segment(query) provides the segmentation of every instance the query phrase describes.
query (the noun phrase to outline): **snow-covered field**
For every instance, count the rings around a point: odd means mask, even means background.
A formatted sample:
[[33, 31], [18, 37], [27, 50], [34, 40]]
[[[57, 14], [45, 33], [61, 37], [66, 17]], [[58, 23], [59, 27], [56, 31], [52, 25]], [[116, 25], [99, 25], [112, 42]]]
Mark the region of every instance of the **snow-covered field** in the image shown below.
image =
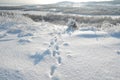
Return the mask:
[[30, 19], [21, 15], [16, 15], [15, 17], [13, 16], [0, 16], [0, 80], [120, 80], [120, 30], [120, 26], [114, 26], [108, 29], [102, 29], [100, 30], [96, 28], [92, 27], [86, 27], [80, 28], [74, 32], [69, 34], [65, 32], [67, 26], [56, 25], [45, 22], [34, 22]]

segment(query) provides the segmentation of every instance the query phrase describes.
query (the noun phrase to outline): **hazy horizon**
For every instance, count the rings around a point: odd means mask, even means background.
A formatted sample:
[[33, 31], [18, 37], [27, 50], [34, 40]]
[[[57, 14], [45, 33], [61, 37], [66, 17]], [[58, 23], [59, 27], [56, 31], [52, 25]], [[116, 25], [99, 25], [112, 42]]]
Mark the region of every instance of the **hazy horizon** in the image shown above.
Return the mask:
[[46, 0], [48, 1], [42, 0], [30, 0], [32, 1], [19, 0], [15, 1], [17, 0], [9, 0], [11, 1], [4, 0], [0, 0], [0, 4], [50, 4], [64, 1], [78, 2], [89, 2], [93, 1], [97, 2], [106, 1], [113, 1], [111, 0], [75, 0], [77, 1], [73, 0]]

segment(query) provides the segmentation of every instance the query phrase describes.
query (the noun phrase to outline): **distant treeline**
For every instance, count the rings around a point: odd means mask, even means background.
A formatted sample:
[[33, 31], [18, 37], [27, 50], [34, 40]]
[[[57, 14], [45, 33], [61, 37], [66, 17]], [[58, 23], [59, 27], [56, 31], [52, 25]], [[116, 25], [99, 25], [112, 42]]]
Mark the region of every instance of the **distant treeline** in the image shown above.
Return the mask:
[[25, 9], [21, 6], [0, 6], [0, 10], [20, 10]]
[[91, 16], [87, 17], [89, 16], [77, 16], [65, 15], [61, 15], [49, 14], [45, 15], [47, 16], [37, 15], [23, 14], [23, 15], [28, 17], [32, 19], [32, 20], [36, 22], [43, 21], [53, 23], [55, 24], [66, 25], [66, 24], [68, 21], [68, 19], [73, 18], [71, 19], [75, 19], [78, 25], [85, 24], [93, 25], [94, 23], [96, 26], [97, 27], [102, 27], [100, 26], [104, 23], [108, 23], [112, 25], [116, 25], [120, 23], [120, 17], [116, 18], [113, 18], [109, 16], [109, 17]]
[[83, 6], [77, 7], [67, 6], [69, 7], [60, 6], [56, 4], [57, 5], [30, 5], [16, 6], [0, 6], [0, 10], [14, 10], [29, 11], [43, 11], [47, 12], [45, 11], [49, 12], [60, 13], [58, 12], [65, 13], [75, 14], [88, 15], [120, 15], [120, 5], [112, 5], [108, 4], [110, 5], [105, 4], [107, 5], [101, 5], [103, 4], [99, 5], [95, 4], [90, 5], [92, 4], [87, 4]]
[[45, 6], [41, 8], [36, 9], [34, 10], [41, 11], [45, 11], [56, 12], [69, 13], [74, 14], [89, 15], [120, 15], [120, 6], [110, 5], [111, 6], [101, 5], [91, 5], [87, 4], [89, 5], [78, 7], [64, 7], [50, 6]]
[[[120, 24], [120, 16], [114, 16], [116, 17], [110, 16], [85, 16], [71, 15], [64, 14], [60, 15], [61, 14], [55, 14], [49, 13], [45, 15], [26, 14], [19, 14], [20, 15], [24, 18], [22, 19], [31, 20], [32, 20], [36, 22], [42, 22], [40, 21], [49, 22], [55, 24], [62, 25], [66, 25], [69, 19], [71, 18], [76, 20], [77, 24], [77, 25], [81, 27], [81, 26], [85, 27], [89, 26], [102, 27], [104, 25], [109, 26], [116, 25]], [[11, 12], [0, 12], [0, 16], [10, 18], [12, 18], [16, 20], [15, 18], [16, 18], [18, 14], [17, 13]], [[20, 22], [20, 19], [19, 20]]]

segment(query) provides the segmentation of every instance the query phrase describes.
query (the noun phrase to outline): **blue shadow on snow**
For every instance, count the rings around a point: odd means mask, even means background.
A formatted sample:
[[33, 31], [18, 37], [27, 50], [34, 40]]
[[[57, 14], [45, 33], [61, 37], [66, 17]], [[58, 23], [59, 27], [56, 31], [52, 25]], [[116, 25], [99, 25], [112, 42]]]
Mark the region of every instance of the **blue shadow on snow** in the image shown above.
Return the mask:
[[44, 60], [45, 56], [49, 55], [50, 53], [49, 49], [45, 50], [41, 55], [40, 52], [36, 52], [35, 54], [30, 56], [30, 58], [34, 60], [34, 65], [36, 65], [42, 61]]

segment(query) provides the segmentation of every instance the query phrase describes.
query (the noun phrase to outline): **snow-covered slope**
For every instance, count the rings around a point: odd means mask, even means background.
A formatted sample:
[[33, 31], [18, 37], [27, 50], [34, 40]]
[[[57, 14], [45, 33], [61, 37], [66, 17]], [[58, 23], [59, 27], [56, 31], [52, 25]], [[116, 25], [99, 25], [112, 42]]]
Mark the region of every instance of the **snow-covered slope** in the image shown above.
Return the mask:
[[[74, 32], [69, 34], [65, 32], [66, 26], [64, 26], [56, 25], [45, 22], [37, 23], [25, 17], [19, 15], [14, 18], [9, 16], [0, 18], [0, 71], [0, 80], [119, 80], [120, 78], [120, 63], [119, 65], [120, 59], [120, 37], [112, 35], [106, 31], [101, 31], [94, 28], [81, 28], [78, 30]], [[117, 30], [118, 34], [119, 36], [119, 30], [118, 32]], [[113, 31], [112, 34], [114, 33]]]

